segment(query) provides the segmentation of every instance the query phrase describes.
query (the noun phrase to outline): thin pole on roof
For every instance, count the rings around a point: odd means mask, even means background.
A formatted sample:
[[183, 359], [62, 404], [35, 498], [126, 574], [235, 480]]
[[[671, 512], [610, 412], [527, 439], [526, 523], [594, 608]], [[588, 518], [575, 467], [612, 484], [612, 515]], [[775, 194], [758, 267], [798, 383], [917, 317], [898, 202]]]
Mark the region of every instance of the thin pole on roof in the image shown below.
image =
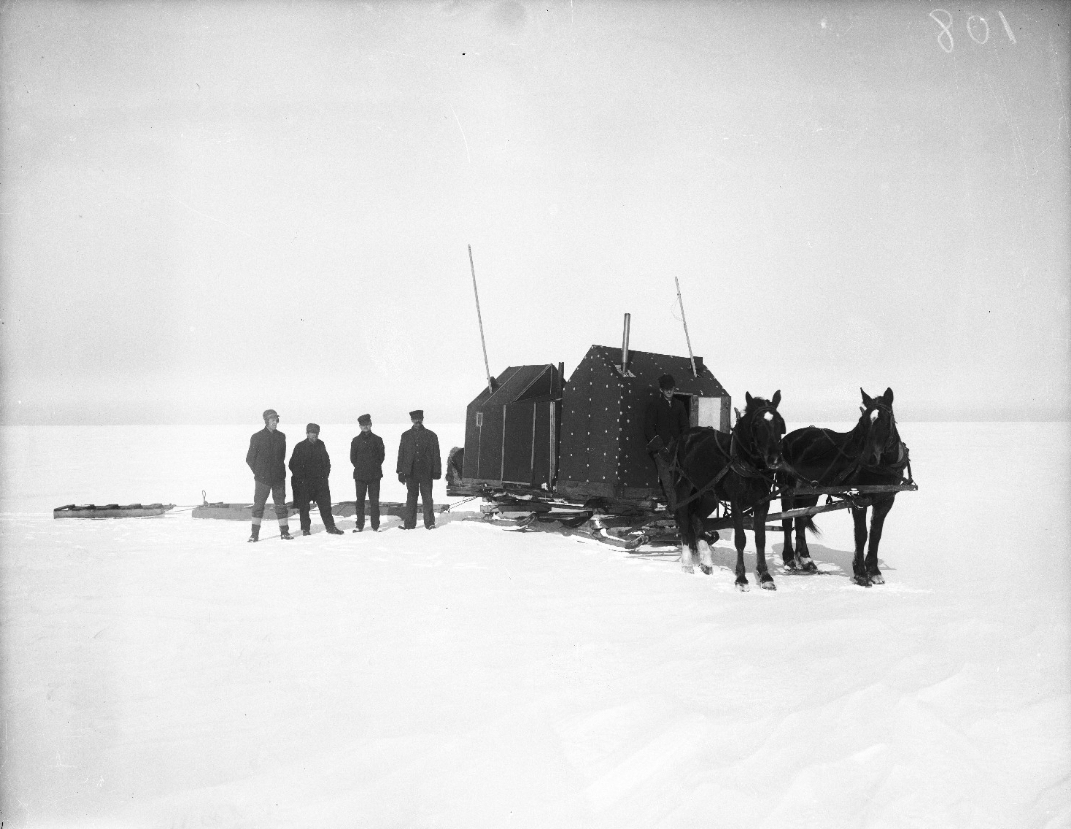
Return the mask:
[[693, 375], [693, 377], [698, 377], [694, 357], [692, 351], [685, 315], [682, 297], [678, 280], [676, 276], [674, 278], [676, 287], [677, 295], [682, 315], [682, 319]]
[[471, 246], [472, 245], [468, 245], [468, 250], [472, 275], [473, 285], [482, 347], [489, 392], [493, 394], [494, 389], [488, 361], [481, 314]]

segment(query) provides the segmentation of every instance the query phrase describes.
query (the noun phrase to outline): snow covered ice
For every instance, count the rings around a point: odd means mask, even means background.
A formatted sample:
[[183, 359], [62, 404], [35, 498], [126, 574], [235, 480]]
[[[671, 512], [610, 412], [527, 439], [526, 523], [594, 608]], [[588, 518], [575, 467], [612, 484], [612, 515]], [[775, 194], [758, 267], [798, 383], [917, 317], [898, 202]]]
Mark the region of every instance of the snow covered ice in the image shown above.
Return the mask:
[[[847, 512], [816, 517], [823, 534], [810, 545], [822, 575], [786, 574], [780, 564], [780, 535], [768, 536], [777, 592], [734, 590], [731, 539], [717, 542], [713, 576], [685, 575], [672, 555], [640, 556], [575, 537], [515, 532], [448, 515], [435, 532], [387, 532], [327, 535], [313, 509], [314, 535], [283, 543], [268, 509], [262, 542], [248, 545], [246, 522], [191, 519], [189, 508], [201, 501], [249, 501], [253, 490], [243, 459], [251, 427], [4, 427], [0, 518], [3, 670], [2, 817], [4, 827], [695, 827], [1055, 827], [1071, 825], [1071, 609], [1068, 424], [902, 423], [920, 492], [900, 495], [887, 522], [880, 555], [887, 584], [866, 590], [851, 583], [852, 528]], [[180, 505], [159, 519], [54, 520], [50, 510], [65, 503], [158, 502]], [[333, 500], [353, 500], [347, 449], [356, 425], [323, 426], [321, 435], [333, 456]], [[445, 450], [462, 442], [462, 427], [431, 425]], [[383, 427], [389, 473], [401, 426]], [[403, 488], [388, 473], [382, 498], [403, 501]]]

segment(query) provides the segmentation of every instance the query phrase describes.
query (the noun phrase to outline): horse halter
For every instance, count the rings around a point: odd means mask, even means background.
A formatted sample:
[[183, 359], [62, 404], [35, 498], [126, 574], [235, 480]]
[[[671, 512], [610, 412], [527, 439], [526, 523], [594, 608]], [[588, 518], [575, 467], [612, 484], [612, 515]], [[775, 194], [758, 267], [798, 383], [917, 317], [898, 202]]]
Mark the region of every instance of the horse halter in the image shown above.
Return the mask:
[[[877, 399], [871, 399], [871, 405], [864, 409], [864, 418], [867, 412], [872, 412], [867, 429], [867, 443], [880, 417], [880, 412], [888, 415], [889, 430], [881, 449], [882, 456], [891, 451], [897, 451], [898, 457], [902, 458], [904, 454], [904, 448], [896, 427], [895, 417], [891, 406]], [[865, 466], [884, 466], [880, 461], [876, 464], [861, 464]], [[873, 413], [879, 413], [879, 417], [873, 417]]]
[[[779, 425], [778, 442], [784, 430], [784, 422], [773, 404], [765, 403], [750, 412], [745, 412], [745, 416], [738, 421], [737, 427], [746, 422], [748, 436], [752, 444], [756, 443], [754, 438], [756, 422], [760, 420], [766, 422]], [[741, 459], [738, 453], [742, 451], [747, 457], [747, 461], [758, 475], [762, 474], [759, 469], [760, 464], [764, 467], [766, 459], [757, 452], [744, 445], [737, 437], [737, 431], [735, 427], [731, 435], [730, 457], [735, 468], [741, 465]], [[740, 469], [733, 469], [740, 474]], [[759, 463], [755, 463], [756, 458]]]

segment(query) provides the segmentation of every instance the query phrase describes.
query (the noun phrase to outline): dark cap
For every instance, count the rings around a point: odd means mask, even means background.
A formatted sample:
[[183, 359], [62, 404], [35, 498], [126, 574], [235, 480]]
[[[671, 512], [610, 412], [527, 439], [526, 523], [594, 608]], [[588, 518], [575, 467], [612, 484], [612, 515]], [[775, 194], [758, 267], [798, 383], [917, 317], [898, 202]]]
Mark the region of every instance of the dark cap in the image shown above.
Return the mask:
[[410, 420], [423, 420], [424, 415], [423, 410], [412, 410], [414, 411], [409, 412]]
[[660, 389], [665, 390], [676, 388], [676, 384], [673, 376], [667, 373], [662, 375], [659, 379], [658, 384]]
[[368, 414], [363, 414], [358, 417], [358, 424], [363, 426], [364, 425], [371, 425], [371, 416]]
[[320, 426], [315, 423], [308, 423], [306, 429], [306, 433], [314, 433], [318, 435], [320, 431]]
[[268, 409], [264, 411], [262, 416], [264, 421], [266, 422], [272, 417], [279, 418], [278, 413], [273, 409]]

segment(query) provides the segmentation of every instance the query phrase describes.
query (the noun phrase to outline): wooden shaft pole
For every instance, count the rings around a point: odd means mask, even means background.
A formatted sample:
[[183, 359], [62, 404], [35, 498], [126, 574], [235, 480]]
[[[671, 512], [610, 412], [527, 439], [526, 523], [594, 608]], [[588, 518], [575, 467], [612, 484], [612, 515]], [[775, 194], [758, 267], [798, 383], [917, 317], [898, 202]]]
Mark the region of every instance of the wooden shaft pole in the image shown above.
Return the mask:
[[474, 267], [471, 245], [468, 245], [468, 250], [470, 261], [470, 267], [472, 275], [473, 285], [480, 332], [482, 350], [485, 364], [485, 368], [489, 392], [493, 393], [494, 391], [487, 355], [483, 326]]
[[682, 315], [682, 319], [691, 366], [694, 377], [698, 377], [694, 357], [692, 351], [685, 315], [682, 297], [679, 285], [679, 281], [675, 275], [675, 282], [679, 304]]

